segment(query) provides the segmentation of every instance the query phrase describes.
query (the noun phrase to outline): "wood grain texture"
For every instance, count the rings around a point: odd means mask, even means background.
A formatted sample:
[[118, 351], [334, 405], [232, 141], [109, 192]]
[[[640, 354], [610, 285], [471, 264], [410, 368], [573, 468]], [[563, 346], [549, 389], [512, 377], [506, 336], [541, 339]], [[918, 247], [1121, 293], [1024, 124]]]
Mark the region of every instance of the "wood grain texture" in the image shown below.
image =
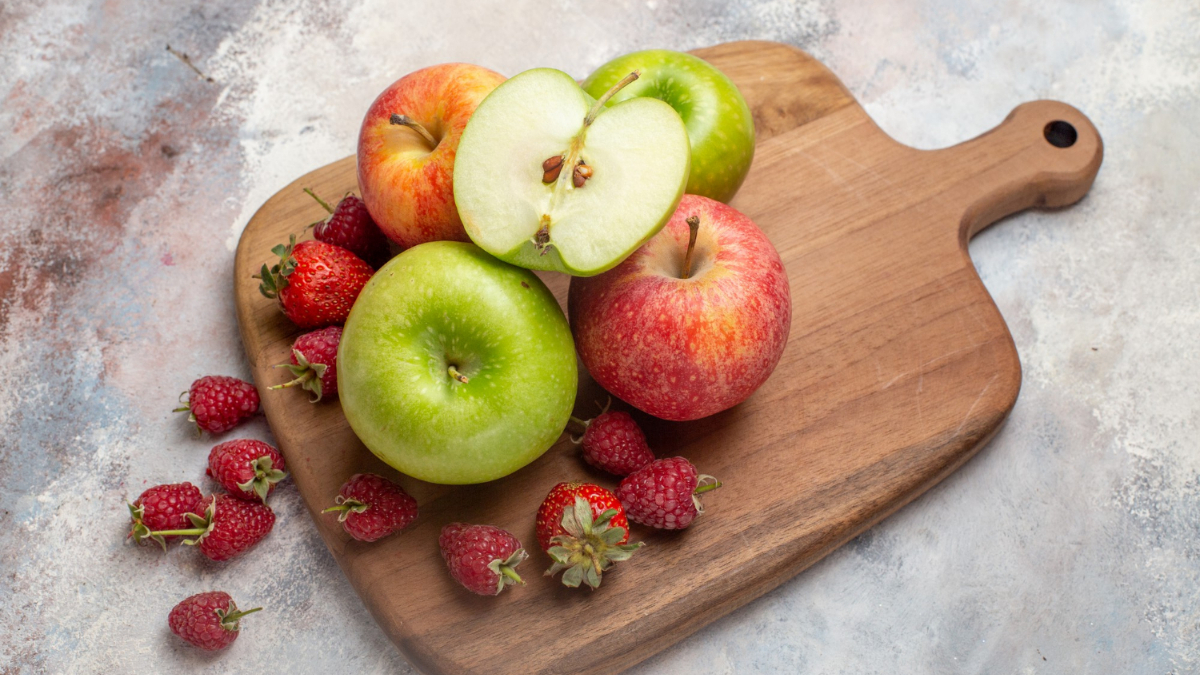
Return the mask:
[[[633, 532], [649, 546], [611, 573], [597, 593], [572, 590], [538, 577], [549, 558], [534, 549], [522, 572], [530, 583], [493, 599], [466, 594], [445, 572], [436, 544], [441, 526], [455, 520], [498, 524], [536, 549], [533, 516], [542, 497], [558, 481], [582, 476], [613, 487], [612, 479], [586, 468], [566, 437], [532, 465], [502, 480], [478, 486], [445, 487], [398, 477], [422, 505], [419, 523], [401, 535], [371, 545], [353, 542], [319, 509], [331, 504], [343, 479], [360, 470], [397, 476], [359, 444], [335, 401], [311, 406], [301, 391], [267, 392], [262, 403], [294, 478], [324, 540], [371, 612], [415, 667], [426, 673], [613, 673], [634, 664], [783, 582], [922, 493], [966, 461], [995, 433], [1014, 405], [1021, 382], [1019, 359], [1008, 330], [966, 253], [969, 236], [1007, 214], [1031, 207], [1061, 207], [1085, 195], [1102, 163], [1102, 140], [1087, 118], [1069, 105], [1044, 100], [1021, 105], [995, 130], [953, 148], [922, 152], [894, 142], [876, 126], [832, 73], [802, 51], [768, 42], [740, 42], [697, 51], [733, 78], [754, 112], [759, 141], [752, 171], [733, 205], [753, 218], [777, 246], [788, 270], [793, 301], [792, 332], [783, 359], [767, 383], [743, 405], [704, 420], [674, 424], [638, 416], [659, 456], [684, 455], [726, 484], [706, 497], [708, 512], [684, 533]], [[246, 227], [237, 250], [234, 282], [241, 332], [257, 384], [262, 390], [284, 378], [270, 366], [286, 361], [296, 331], [250, 277], [269, 257], [269, 248], [323, 215], [301, 187], [333, 196], [356, 188], [353, 156], [304, 176], [268, 200]], [[1054, 119], [1071, 123], [1079, 139], [1069, 148], [1053, 147], [1042, 131]], [[575, 414], [590, 418], [603, 394], [584, 374]], [[567, 277], [543, 274], [561, 304], [566, 302]]]

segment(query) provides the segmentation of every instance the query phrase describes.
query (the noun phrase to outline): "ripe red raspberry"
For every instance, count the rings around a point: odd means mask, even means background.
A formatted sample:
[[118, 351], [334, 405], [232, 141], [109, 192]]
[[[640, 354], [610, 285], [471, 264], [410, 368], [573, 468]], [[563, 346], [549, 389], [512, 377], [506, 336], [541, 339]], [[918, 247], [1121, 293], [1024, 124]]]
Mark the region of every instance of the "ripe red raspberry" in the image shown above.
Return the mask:
[[507, 531], [490, 525], [471, 525], [463, 523], [451, 523], [442, 529], [439, 539], [440, 550], [453, 578], [469, 590], [479, 595], [492, 596], [498, 595], [506, 586], [516, 583], [525, 584], [514, 569], [528, 557], [519, 540]]
[[555, 563], [546, 571], [549, 577], [565, 569], [561, 582], [570, 587], [577, 587], [583, 582], [594, 589], [600, 585], [602, 574], [616, 562], [626, 560], [641, 546], [641, 542], [629, 544], [628, 522], [620, 502], [613, 493], [597, 485], [578, 482], [563, 482], [552, 488], [540, 507], [536, 519], [536, 533], [539, 544], [550, 556]]
[[218, 494], [208, 498], [202, 515], [191, 513], [187, 514], [191, 527], [176, 530], [151, 532], [151, 534], [170, 535], [184, 535], [194, 537], [183, 541], [184, 545], [197, 545], [203, 554], [214, 561], [223, 561], [234, 557], [249, 549], [269, 533], [275, 523], [275, 517], [271, 509], [262, 503], [243, 501], [224, 494]]
[[343, 330], [341, 326], [332, 326], [301, 335], [293, 342], [291, 364], [280, 364], [274, 367], [286, 367], [295, 378], [284, 384], [274, 386], [270, 389], [279, 389], [298, 385], [303, 389], [313, 393], [312, 403], [318, 402], [325, 396], [331, 397], [337, 395], [336, 356]]
[[[180, 399], [185, 405], [175, 409], [175, 412], [189, 411], [189, 421], [194, 422], [200, 430], [216, 434], [230, 430], [258, 412], [260, 402], [259, 395], [253, 384], [233, 377], [211, 375], [200, 378], [193, 382], [189, 390], [180, 395]], [[184, 393], [188, 396], [187, 400], [183, 401]]]
[[267, 496], [275, 489], [275, 484], [287, 476], [284, 458], [275, 448], [261, 441], [248, 439], [238, 439], [221, 443], [213, 447], [209, 455], [207, 475], [218, 482], [234, 497], [246, 500], [266, 502]]
[[237, 639], [240, 628], [240, 619], [244, 616], [261, 610], [261, 608], [239, 611], [231, 596], [224, 592], [217, 591], [197, 594], [184, 599], [171, 610], [168, 617], [168, 623], [172, 632], [194, 646], [211, 651], [220, 650], [230, 645]]
[[581, 440], [584, 458], [587, 463], [597, 468], [619, 476], [626, 476], [655, 460], [655, 456], [648, 445], [644, 434], [636, 422], [627, 412], [621, 411], [603, 412], [594, 419], [584, 422], [572, 417], [572, 420], [586, 427]]
[[331, 216], [313, 225], [314, 239], [347, 249], [378, 270], [391, 256], [388, 240], [371, 217], [364, 203], [359, 197], [348, 194], [332, 208], [309, 188], [303, 190], [315, 199]]
[[721, 486], [714, 477], [706, 475], [698, 475], [695, 467], [685, 458], [675, 457], [655, 461], [622, 480], [616, 492], [630, 520], [640, 524], [661, 529], [684, 529], [704, 510], [697, 495]]
[[418, 503], [397, 484], [381, 476], [373, 474], [355, 474], [344, 484], [335, 500], [335, 506], [325, 509], [325, 513], [340, 511], [339, 519], [345, 531], [356, 540], [372, 542], [405, 528], [418, 517]]
[[175, 536], [152, 535], [153, 530], [173, 530], [186, 528], [190, 525], [186, 514], [195, 511], [202, 499], [201, 490], [188, 482], [160, 485], [147, 489], [129, 506], [132, 522], [130, 535], [138, 545], [148, 538], [162, 545], [165, 551], [167, 539], [175, 540]]

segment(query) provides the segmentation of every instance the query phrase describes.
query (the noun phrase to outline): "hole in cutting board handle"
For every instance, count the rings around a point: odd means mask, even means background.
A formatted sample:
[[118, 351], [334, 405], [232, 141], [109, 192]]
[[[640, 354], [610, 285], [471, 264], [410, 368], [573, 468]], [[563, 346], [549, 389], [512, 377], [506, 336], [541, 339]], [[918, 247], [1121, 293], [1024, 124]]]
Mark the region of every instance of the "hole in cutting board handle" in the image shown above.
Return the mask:
[[1066, 121], [1058, 120], [1051, 122], [1045, 126], [1043, 133], [1047, 141], [1052, 145], [1059, 148], [1067, 148], [1072, 146], [1076, 142], [1078, 135], [1075, 127]]

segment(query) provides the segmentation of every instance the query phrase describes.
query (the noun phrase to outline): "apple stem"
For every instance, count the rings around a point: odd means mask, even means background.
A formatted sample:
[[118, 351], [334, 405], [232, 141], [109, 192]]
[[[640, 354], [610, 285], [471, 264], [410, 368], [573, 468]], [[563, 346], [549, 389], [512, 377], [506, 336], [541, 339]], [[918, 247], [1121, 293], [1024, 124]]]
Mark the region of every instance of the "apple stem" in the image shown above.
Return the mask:
[[590, 126], [610, 99], [623, 88], [640, 77], [640, 71], [635, 70], [618, 82], [598, 99], [585, 117], [584, 122], [585, 127]]
[[389, 121], [393, 125], [407, 126], [415, 131], [427, 141], [432, 149], [437, 147], [438, 143], [426, 128], [418, 122], [406, 115], [396, 114], [392, 114]]
[[309, 195], [321, 205], [328, 213], [332, 214], [334, 210], [332, 207], [318, 196], [315, 193], [311, 188], [304, 188], [303, 191]]
[[685, 257], [682, 278], [687, 280], [690, 276], [694, 250], [700, 222], [698, 216], [692, 215], [686, 219], [690, 232], [689, 237], [689, 241]]
[[451, 377], [459, 382], [464, 383], [464, 384], [469, 382], [469, 378], [458, 371], [454, 365], [450, 365], [448, 368], [448, 372]]

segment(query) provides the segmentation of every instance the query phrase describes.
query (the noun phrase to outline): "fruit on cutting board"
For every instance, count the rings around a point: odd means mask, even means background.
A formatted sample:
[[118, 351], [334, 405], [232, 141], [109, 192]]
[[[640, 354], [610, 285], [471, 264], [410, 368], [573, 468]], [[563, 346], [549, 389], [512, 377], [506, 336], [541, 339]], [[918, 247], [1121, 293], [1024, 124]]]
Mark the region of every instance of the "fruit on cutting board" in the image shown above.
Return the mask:
[[280, 261], [269, 268], [266, 263], [255, 277], [260, 279], [260, 293], [267, 298], [276, 299], [285, 316], [302, 329], [317, 328], [344, 322], [359, 292], [375, 271], [371, 266], [348, 250], [335, 245], [313, 240], [297, 243], [293, 235], [288, 243], [275, 246], [271, 251]]
[[172, 632], [185, 641], [201, 649], [215, 651], [226, 648], [236, 640], [240, 632], [240, 618], [261, 610], [261, 607], [240, 611], [229, 594], [224, 592], [216, 591], [197, 594], [184, 599], [171, 610], [168, 617], [168, 624]]
[[630, 71], [598, 100], [584, 91], [568, 74], [553, 69], [541, 68], [524, 72], [501, 84], [478, 108], [463, 134], [454, 171], [455, 198], [466, 232], [479, 247], [503, 260], [525, 268], [561, 271], [576, 275], [595, 275], [617, 264], [661, 228], [680, 199], [688, 177], [689, 147], [687, 132], [676, 111], [661, 101], [640, 96], [606, 108], [605, 99], [635, 78]]
[[355, 474], [343, 484], [333, 506], [325, 509], [322, 513], [338, 513], [338, 520], [347, 534], [359, 541], [372, 542], [399, 531], [415, 521], [418, 515], [418, 503], [399, 485], [377, 474]]
[[338, 355], [338, 386], [343, 410], [354, 432], [375, 455], [399, 471], [425, 481], [446, 484], [480, 483], [508, 475], [537, 458], [560, 436], [570, 416], [577, 387], [576, 356], [567, 322], [552, 294], [534, 274], [495, 259], [470, 243], [432, 242], [404, 251], [385, 265], [362, 291], [345, 325]]
[[674, 530], [687, 528], [704, 509], [698, 495], [720, 487], [721, 483], [712, 476], [698, 473], [696, 467], [683, 457], [674, 457], [654, 461], [623, 479], [616, 492], [630, 520], [639, 524], [660, 529]]
[[649, 97], [664, 101], [677, 111], [686, 126], [691, 145], [691, 167], [686, 192], [728, 202], [738, 190], [750, 168], [755, 148], [755, 131], [752, 115], [746, 102], [734, 83], [719, 70], [704, 60], [686, 53], [657, 49], [631, 53], [617, 58], [603, 65], [587, 78], [582, 85], [591, 96], [600, 96], [632, 70], [640, 71], [641, 77], [615, 95], [608, 104], [613, 105], [635, 97]]
[[439, 539], [439, 548], [452, 577], [470, 591], [479, 595], [496, 596], [509, 585], [525, 583], [516, 572], [516, 567], [528, 557], [520, 542], [514, 535], [500, 528], [489, 525], [472, 525], [464, 523], [450, 523], [442, 529]]
[[311, 196], [317, 203], [330, 214], [327, 218], [312, 224], [314, 239], [347, 249], [376, 269], [392, 257], [388, 240], [371, 217], [363, 201], [358, 197], [348, 193], [333, 208], [310, 188], [305, 188], [304, 192]]
[[615, 396], [656, 417], [678, 421], [699, 419], [741, 403], [767, 379], [782, 355], [790, 328], [791, 308], [789, 284], [780, 257], [765, 235], [749, 218], [727, 205], [704, 197], [686, 195], [665, 229], [613, 270], [597, 277], [572, 279], [569, 294], [569, 313], [580, 358], [595, 380]]
[[293, 343], [290, 363], [278, 364], [276, 368], [286, 368], [294, 378], [288, 382], [270, 387], [276, 389], [298, 386], [312, 393], [311, 402], [319, 402], [324, 397], [337, 396], [336, 356], [342, 333], [342, 326], [330, 326], [298, 336]]
[[396, 81], [378, 96], [367, 111], [359, 134], [357, 160], [358, 182], [367, 208], [375, 222], [388, 238], [406, 248], [434, 240], [467, 240], [455, 203], [453, 176], [459, 142], [465, 128], [476, 108], [505, 78], [496, 72], [472, 64], [451, 63], [427, 67], [409, 74]]
[[583, 426], [585, 430], [581, 437], [571, 439], [581, 445], [583, 458], [590, 465], [618, 476], [626, 476], [654, 461], [655, 457], [642, 430], [635, 420], [626, 411], [608, 411], [607, 407], [595, 418], [585, 421], [572, 418], [573, 422]]
[[553, 487], [539, 508], [536, 518], [536, 533], [540, 547], [549, 554], [553, 562], [545, 575], [553, 576], [562, 570], [562, 583], [569, 587], [577, 587], [584, 583], [594, 590], [601, 584], [603, 573], [615, 563], [629, 559], [642, 543], [629, 543], [629, 525], [621, 503], [612, 492], [598, 485], [574, 481], [561, 483]]

